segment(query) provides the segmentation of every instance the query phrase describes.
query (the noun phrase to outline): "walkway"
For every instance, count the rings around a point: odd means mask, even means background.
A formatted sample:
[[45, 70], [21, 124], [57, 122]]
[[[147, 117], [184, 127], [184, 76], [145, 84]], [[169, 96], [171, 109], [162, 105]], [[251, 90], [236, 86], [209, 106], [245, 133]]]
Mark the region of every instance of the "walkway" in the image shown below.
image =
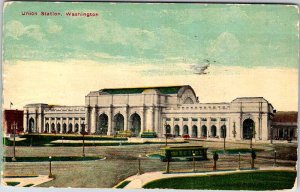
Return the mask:
[[[219, 174], [219, 175], [231, 173], [250, 172], [256, 171], [257, 169], [252, 170], [248, 169], [249, 170], [228, 170], [203, 172], [199, 172], [193, 173], [194, 172], [182, 173], [174, 173], [166, 174], [163, 172], [148, 172], [140, 175], [136, 175], [129, 177], [123, 181], [131, 181], [129, 184], [124, 187], [124, 189], [139, 189], [146, 184], [152, 181], [165, 178], [178, 177], [198, 176], [213, 175]], [[288, 167], [263, 167], [258, 170], [295, 170], [294, 168]], [[296, 184], [297, 180], [295, 183]]]
[[40, 176], [32, 177], [20, 177], [2, 178], [1, 183], [2, 186], [7, 186], [7, 183], [5, 182], [21, 182], [17, 185], [14, 185], [18, 187], [23, 187], [27, 185], [31, 185], [32, 187], [49, 181], [53, 180], [53, 178], [48, 178], [48, 175], [38, 175]]

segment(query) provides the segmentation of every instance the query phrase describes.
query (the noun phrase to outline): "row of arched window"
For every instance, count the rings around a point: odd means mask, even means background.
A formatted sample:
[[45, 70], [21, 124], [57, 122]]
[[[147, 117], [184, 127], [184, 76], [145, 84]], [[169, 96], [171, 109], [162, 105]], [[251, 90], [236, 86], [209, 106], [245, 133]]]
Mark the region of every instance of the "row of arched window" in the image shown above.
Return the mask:
[[46, 133], [76, 133], [85, 132], [85, 124], [78, 125], [80, 124], [76, 123], [75, 124], [74, 126], [72, 123], [70, 123], [68, 125], [65, 123], [62, 124], [62, 125], [59, 123], [55, 124], [55, 123], [48, 124], [50, 123], [46, 122], [45, 127], [43, 132]]
[[206, 125], [203, 125], [200, 130], [200, 133], [198, 133], [198, 127], [195, 125], [192, 126], [191, 133], [189, 133], [189, 127], [186, 125], [183, 126], [181, 130], [179, 126], [180, 125], [175, 125], [174, 128], [174, 133], [171, 133], [171, 126], [169, 125], [168, 124], [165, 128], [165, 133], [169, 134], [173, 134], [176, 136], [181, 136], [188, 135], [192, 137], [213, 137], [211, 138], [218, 137], [218, 136], [222, 138], [226, 137], [226, 125], [222, 125], [220, 131], [220, 135], [217, 135], [217, 127], [214, 125], [213, 124], [210, 128], [209, 135], [208, 134], [208, 129]]

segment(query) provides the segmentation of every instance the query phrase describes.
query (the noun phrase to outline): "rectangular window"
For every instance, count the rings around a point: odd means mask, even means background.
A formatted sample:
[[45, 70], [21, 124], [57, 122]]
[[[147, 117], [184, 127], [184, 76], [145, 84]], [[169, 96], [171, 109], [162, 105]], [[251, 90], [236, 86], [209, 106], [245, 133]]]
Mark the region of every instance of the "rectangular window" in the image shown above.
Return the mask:
[[201, 121], [207, 121], [207, 119], [205, 118], [201, 118]]
[[215, 118], [211, 118], [211, 121], [217, 121], [217, 119]]
[[192, 118], [192, 121], [198, 121], [198, 118]]
[[171, 118], [166, 118], [166, 121], [171, 121]]
[[221, 121], [226, 121], [226, 118], [221, 118]]
[[188, 118], [183, 118], [183, 121], [188, 121]]
[[174, 121], [179, 121], [179, 118], [174, 118]]

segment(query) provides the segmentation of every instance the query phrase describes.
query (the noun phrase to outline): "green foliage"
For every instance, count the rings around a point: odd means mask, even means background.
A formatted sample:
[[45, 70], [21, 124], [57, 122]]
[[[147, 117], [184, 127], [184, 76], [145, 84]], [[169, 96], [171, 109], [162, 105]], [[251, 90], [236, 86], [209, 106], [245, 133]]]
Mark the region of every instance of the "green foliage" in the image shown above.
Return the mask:
[[115, 187], [118, 188], [123, 188], [131, 182], [129, 181], [124, 181], [117, 186]]
[[[22, 138], [26, 138], [26, 140], [18, 141], [16, 141], [16, 146], [44, 146], [45, 144], [49, 144], [53, 141], [58, 140], [82, 140], [82, 135], [78, 134], [79, 135], [70, 135], [64, 134], [66, 135], [46, 134], [28, 134], [20, 136]], [[89, 135], [84, 136], [84, 140], [110, 140], [123, 141], [127, 141], [127, 138], [119, 138], [105, 137]], [[13, 144], [14, 143], [7, 138], [3, 138], [4, 145], [8, 146], [12, 146]], [[63, 142], [63, 146], [65, 146], [67, 144]], [[61, 146], [62, 144], [53, 144]], [[91, 144], [86, 144], [89, 145], [93, 145], [93, 143]]]
[[214, 151], [213, 156], [214, 161], [217, 161], [219, 158], [219, 156], [217, 152], [215, 152]]
[[21, 183], [19, 182], [7, 182], [5, 183], [9, 186], [15, 186]]
[[[104, 157], [96, 156], [87, 156], [83, 157], [79, 156], [67, 156], [59, 157], [53, 156], [51, 160], [52, 161], [84, 161], [95, 160], [99, 160], [103, 158]], [[16, 161], [19, 162], [49, 162], [49, 157], [16, 157]], [[4, 157], [4, 161], [7, 162], [12, 162], [12, 157]]]
[[141, 138], [156, 138], [157, 137], [157, 133], [155, 132], [144, 132], [141, 134]]
[[254, 171], [256, 172], [238, 173], [232, 173], [224, 175], [210, 175], [206, 176], [184, 177], [170, 178], [158, 180], [149, 183], [143, 186], [143, 188], [157, 188], [180, 189], [190, 189], [223, 190], [271, 190], [290, 189], [293, 187], [297, 173], [292, 171]]
[[28, 184], [24, 186], [22, 187], [30, 187], [34, 185], [35, 184]]

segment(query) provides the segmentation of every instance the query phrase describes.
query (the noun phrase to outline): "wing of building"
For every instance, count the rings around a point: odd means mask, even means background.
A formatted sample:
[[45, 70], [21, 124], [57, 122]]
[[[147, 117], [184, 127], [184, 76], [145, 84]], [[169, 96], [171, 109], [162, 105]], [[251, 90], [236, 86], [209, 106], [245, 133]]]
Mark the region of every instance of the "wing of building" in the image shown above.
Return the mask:
[[262, 97], [243, 97], [237, 98], [228, 103], [223, 102], [219, 103], [201, 103], [195, 93], [192, 87], [188, 85], [180, 86], [149, 87], [102, 89], [98, 91], [92, 91], [85, 96], [85, 106], [60, 106], [44, 104], [29, 104], [24, 107], [24, 127], [27, 132], [31, 132], [46, 133], [50, 132], [61, 133], [74, 133], [87, 132], [90, 134], [98, 134], [113, 135], [123, 131], [130, 131], [133, 135], [138, 136], [143, 132], [148, 131], [154, 131], [161, 137], [168, 133], [178, 136], [188, 135], [191, 137], [216, 139], [224, 137], [237, 140], [248, 139], [252, 136], [257, 140], [268, 140], [271, 132], [271, 121], [273, 117], [273, 107], [267, 100]]

